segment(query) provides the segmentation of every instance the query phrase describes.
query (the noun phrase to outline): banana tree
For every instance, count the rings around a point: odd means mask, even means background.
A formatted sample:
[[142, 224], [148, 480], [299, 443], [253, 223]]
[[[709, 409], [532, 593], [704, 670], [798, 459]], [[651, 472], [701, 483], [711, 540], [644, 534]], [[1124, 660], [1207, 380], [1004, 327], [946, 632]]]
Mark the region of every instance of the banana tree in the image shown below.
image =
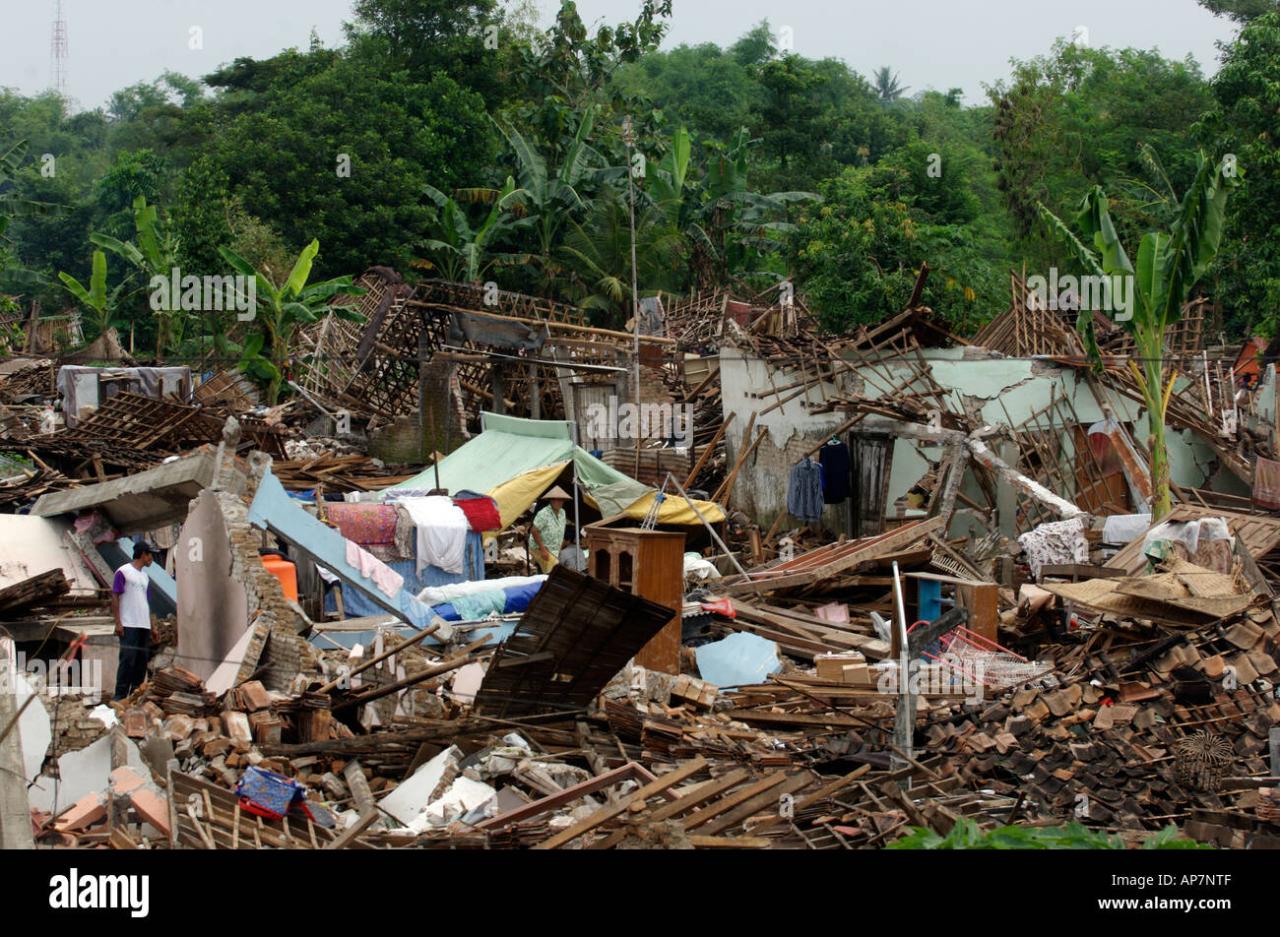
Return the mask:
[[423, 188], [436, 207], [434, 222], [438, 237], [424, 241], [423, 245], [430, 254], [430, 262], [446, 279], [457, 282], [475, 283], [480, 281], [489, 269], [504, 259], [491, 253], [491, 245], [502, 236], [521, 226], [521, 222], [513, 221], [508, 214], [516, 187], [510, 175], [501, 189], [465, 189], [468, 200], [490, 202], [490, 210], [481, 223], [473, 228], [464, 208], [458, 201], [430, 185]]
[[673, 135], [667, 151], [651, 173], [645, 179], [644, 190], [653, 203], [666, 213], [672, 226], [680, 227], [687, 220], [684, 216], [686, 185], [692, 163], [692, 139], [687, 129], [681, 126]]
[[[168, 280], [178, 267], [179, 242], [160, 221], [156, 206], [147, 204], [146, 196], [138, 196], [133, 203], [133, 217], [136, 233], [135, 242], [125, 242], [102, 233], [91, 233], [90, 238], [92, 243], [115, 254], [143, 272], [148, 281], [157, 276]], [[166, 350], [179, 348], [183, 340], [188, 313], [183, 311], [180, 304], [180, 296], [169, 294], [167, 299], [156, 312], [158, 321], [156, 355], [158, 360], [162, 360]]]
[[[1168, 231], [1148, 232], [1139, 243], [1136, 268], [1126, 253], [1109, 212], [1109, 201], [1101, 187], [1096, 186], [1086, 195], [1075, 221], [1090, 244], [1083, 243], [1063, 221], [1038, 202], [1038, 211], [1047, 225], [1089, 274], [1113, 285], [1111, 296], [1125, 295], [1119, 280], [1131, 282], [1132, 304], [1114, 319], [1134, 337], [1136, 359], [1129, 362], [1148, 415], [1154, 518], [1158, 521], [1171, 511], [1169, 459], [1166, 442], [1166, 413], [1178, 372], [1165, 373], [1166, 330], [1178, 321], [1190, 293], [1213, 262], [1222, 239], [1228, 190], [1234, 181], [1223, 166], [1201, 155], [1196, 176], [1183, 198]], [[1094, 309], [1080, 308], [1077, 326], [1094, 367], [1101, 367], [1101, 356], [1094, 329]]]
[[587, 109], [558, 169], [554, 171], [548, 168], [547, 160], [513, 127], [494, 121], [504, 135], [516, 158], [518, 188], [507, 194], [500, 204], [528, 217], [536, 239], [536, 260], [546, 281], [552, 280], [558, 268], [553, 258], [562, 232], [574, 215], [585, 210], [589, 204], [578, 189], [591, 171], [591, 163], [599, 161], [599, 156], [587, 143], [593, 124], [593, 113]]
[[752, 261], [778, 252], [784, 239], [796, 230], [796, 226], [785, 220], [789, 204], [818, 201], [819, 195], [806, 192], [756, 193], [749, 188], [749, 155], [752, 144], [749, 132], [742, 127], [720, 151], [713, 154], [699, 180], [690, 181], [690, 145], [683, 129], [674, 136], [670, 150], [654, 174], [657, 185], [652, 191], [657, 199], [669, 199], [672, 193], [679, 198], [679, 225], [691, 244], [693, 277], [697, 286], [719, 284], [732, 277], [752, 273], [747, 268]]
[[95, 328], [95, 337], [105, 335], [116, 327], [115, 315], [120, 295], [128, 281], [123, 281], [109, 292], [107, 288], [108, 271], [106, 254], [101, 250], [94, 250], [92, 257], [91, 277], [87, 287], [79, 282], [75, 277], [62, 271], [57, 275], [68, 291], [78, 300], [81, 305], [92, 313], [92, 323]]
[[329, 304], [336, 297], [354, 297], [363, 294], [364, 290], [354, 286], [350, 275], [315, 283], [308, 283], [314, 262], [320, 248], [318, 240], [313, 240], [300, 254], [284, 284], [278, 287], [267, 274], [257, 270], [245, 259], [226, 247], [220, 248], [220, 254], [238, 273], [252, 280], [256, 291], [256, 310], [250, 325], [254, 330], [244, 341], [240, 364], [241, 370], [266, 384], [268, 404], [277, 404], [287, 373], [290, 349], [297, 328], [316, 321], [325, 314], [360, 322], [363, 318], [348, 304]]
[[20, 169], [21, 160], [26, 150], [26, 141], [19, 141], [0, 153], [0, 261], [7, 261], [8, 228], [17, 211], [19, 200], [15, 180]]

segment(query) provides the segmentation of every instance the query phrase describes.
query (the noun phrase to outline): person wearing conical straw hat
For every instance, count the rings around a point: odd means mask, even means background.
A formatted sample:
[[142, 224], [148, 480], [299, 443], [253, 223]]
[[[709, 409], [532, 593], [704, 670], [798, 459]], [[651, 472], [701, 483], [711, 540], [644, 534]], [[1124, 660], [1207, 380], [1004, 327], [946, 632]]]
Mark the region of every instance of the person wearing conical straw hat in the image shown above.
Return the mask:
[[567, 515], [564, 507], [570, 496], [558, 485], [545, 492], [544, 499], [547, 503], [534, 515], [528, 543], [529, 552], [544, 573], [549, 573], [559, 563], [559, 555], [565, 544], [564, 540], [567, 523]]

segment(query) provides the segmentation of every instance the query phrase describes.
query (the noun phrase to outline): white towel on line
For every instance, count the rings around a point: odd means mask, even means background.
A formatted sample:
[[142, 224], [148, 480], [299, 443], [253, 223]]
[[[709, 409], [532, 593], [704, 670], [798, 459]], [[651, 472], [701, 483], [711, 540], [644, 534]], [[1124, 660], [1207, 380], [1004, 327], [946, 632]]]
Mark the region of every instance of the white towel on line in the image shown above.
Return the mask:
[[460, 573], [464, 572], [466, 541], [470, 526], [465, 513], [447, 496], [428, 497], [402, 500], [398, 502], [409, 514], [417, 532], [416, 569], [419, 575], [427, 565], [434, 565], [449, 573]]

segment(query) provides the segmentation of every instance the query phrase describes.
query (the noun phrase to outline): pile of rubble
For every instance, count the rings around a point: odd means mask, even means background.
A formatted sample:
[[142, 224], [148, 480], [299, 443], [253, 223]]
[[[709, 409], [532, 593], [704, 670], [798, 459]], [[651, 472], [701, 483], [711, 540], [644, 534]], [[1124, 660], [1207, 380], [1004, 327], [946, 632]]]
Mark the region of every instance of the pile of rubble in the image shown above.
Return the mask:
[[[740, 299], [724, 291], [646, 304], [639, 363], [631, 359], [634, 336], [589, 327], [581, 312], [506, 293], [496, 309], [465, 284], [407, 285], [388, 270], [365, 277], [364, 325], [325, 319], [300, 335], [298, 394], [282, 407], [260, 408], [239, 381], [221, 374], [181, 398], [118, 388], [48, 433], [30, 419], [48, 404], [44, 363], [7, 372], [3, 449], [27, 462], [0, 499], [31, 514], [6, 516], [33, 556], [0, 584], [0, 653], [43, 655], [49, 673], [25, 673], [14, 700], [35, 843], [66, 847], [156, 848], [881, 848], [924, 830], [1080, 824], [1136, 845], [1174, 825], [1180, 836], [1224, 847], [1280, 846], [1280, 619], [1273, 588], [1280, 571], [1280, 519], [1266, 505], [1264, 471], [1251, 498], [1209, 476], [1265, 463], [1274, 450], [1274, 364], [1247, 395], [1207, 363], [1170, 408], [1172, 424], [1203, 438], [1187, 458], [1214, 460], [1201, 485], [1175, 486], [1175, 512], [1153, 523], [1151, 476], [1120, 367], [1090, 374], [1064, 332], [1028, 332], [1042, 314], [1022, 300], [974, 341], [951, 334], [922, 306], [840, 337], [823, 335], [799, 301], [780, 292]], [[153, 576], [159, 624], [148, 680], [120, 701], [65, 689], [50, 673], [114, 654], [108, 588], [128, 535], [161, 540], [172, 561]], [[605, 394], [689, 408], [692, 433], [680, 442], [654, 435], [584, 453], [565, 429]], [[476, 495], [498, 520], [466, 529], [466, 561], [447, 571], [426, 561], [401, 495], [456, 514]], [[571, 489], [574, 557], [538, 576], [529, 548], [530, 509], [558, 485]], [[396, 474], [368, 440], [412, 426], [446, 452], [419, 474]], [[824, 478], [817, 503], [791, 498], [779, 476], [797, 465]], [[492, 432], [513, 468], [449, 461]], [[948, 381], [967, 366], [987, 369], [972, 387]]]

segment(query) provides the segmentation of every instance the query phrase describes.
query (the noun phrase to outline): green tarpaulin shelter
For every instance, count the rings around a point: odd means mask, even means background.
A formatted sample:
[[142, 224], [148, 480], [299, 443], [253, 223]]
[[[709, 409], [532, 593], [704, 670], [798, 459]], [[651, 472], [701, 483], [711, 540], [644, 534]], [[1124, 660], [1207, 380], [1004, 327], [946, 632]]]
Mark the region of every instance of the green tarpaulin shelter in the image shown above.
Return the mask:
[[[452, 493], [467, 490], [492, 496], [497, 500], [504, 527], [510, 524], [547, 490], [567, 465], [573, 463], [577, 480], [603, 516], [621, 515], [641, 520], [651, 508], [655, 490], [629, 477], [596, 458], [573, 441], [573, 425], [566, 421], [530, 420], [485, 412], [481, 414], [482, 433], [442, 459], [438, 467], [439, 487]], [[660, 523], [693, 526], [700, 523], [696, 512], [679, 496], [665, 498], [658, 517]], [[379, 493], [380, 499], [397, 490], [429, 490], [437, 487], [437, 468], [431, 467], [412, 478]], [[708, 523], [724, 521], [723, 511], [711, 502], [694, 502]]]

